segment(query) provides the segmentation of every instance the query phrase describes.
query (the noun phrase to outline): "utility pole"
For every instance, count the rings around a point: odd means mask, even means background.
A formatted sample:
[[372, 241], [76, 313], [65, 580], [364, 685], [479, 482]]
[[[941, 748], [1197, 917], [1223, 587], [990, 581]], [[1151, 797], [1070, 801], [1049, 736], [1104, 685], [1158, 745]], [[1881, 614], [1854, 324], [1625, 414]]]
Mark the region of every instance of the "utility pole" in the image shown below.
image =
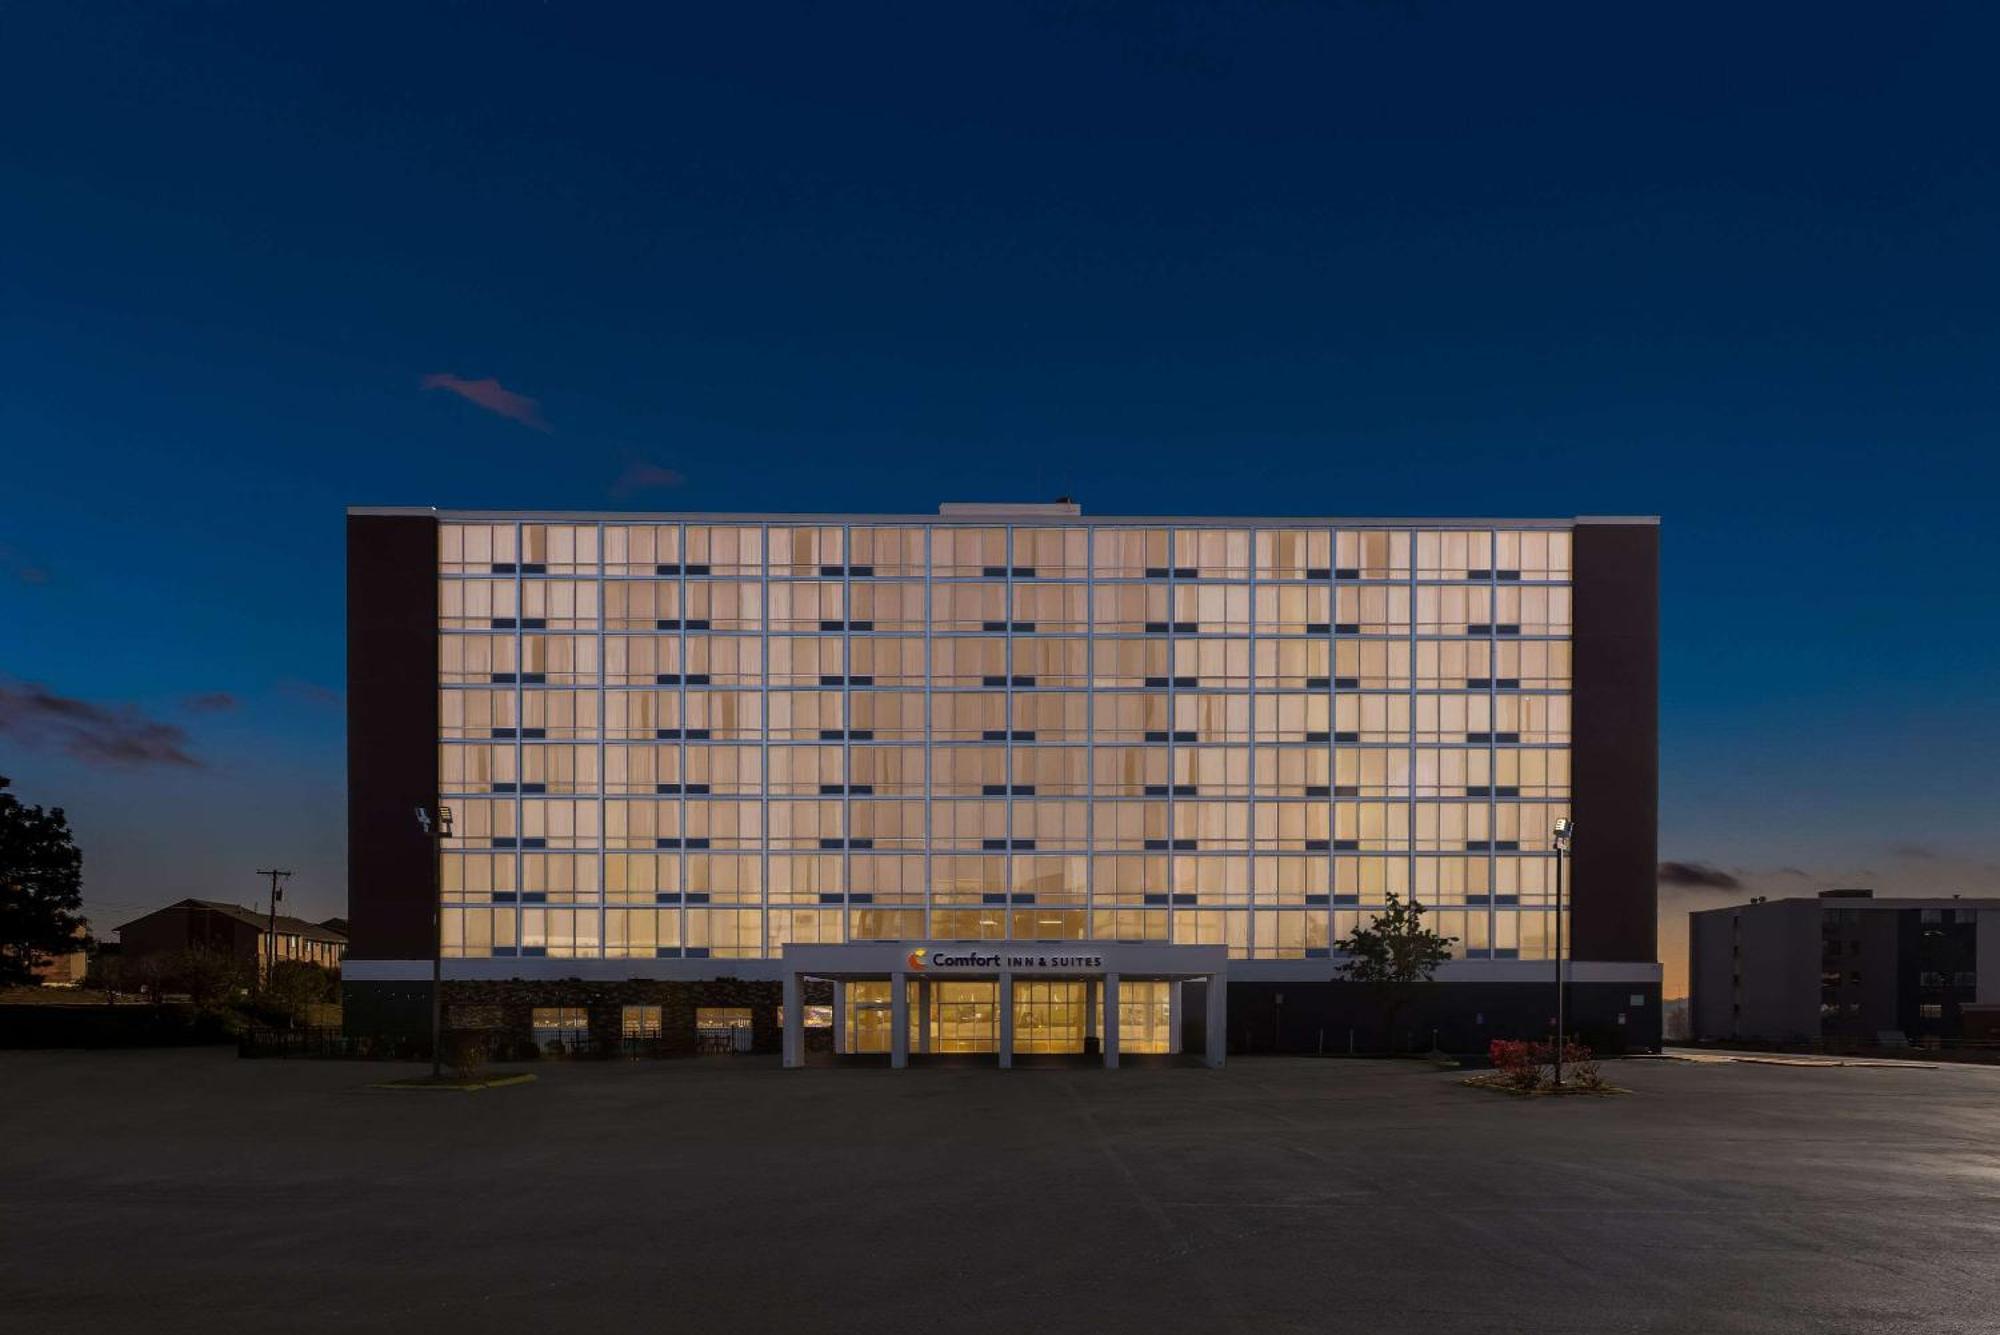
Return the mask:
[[278, 905], [283, 893], [280, 884], [281, 879], [287, 879], [293, 874], [290, 870], [259, 869], [256, 874], [260, 876], [269, 876], [271, 880], [269, 915], [269, 940], [264, 981], [267, 990], [272, 980], [277, 960], [277, 935], [276, 924]]

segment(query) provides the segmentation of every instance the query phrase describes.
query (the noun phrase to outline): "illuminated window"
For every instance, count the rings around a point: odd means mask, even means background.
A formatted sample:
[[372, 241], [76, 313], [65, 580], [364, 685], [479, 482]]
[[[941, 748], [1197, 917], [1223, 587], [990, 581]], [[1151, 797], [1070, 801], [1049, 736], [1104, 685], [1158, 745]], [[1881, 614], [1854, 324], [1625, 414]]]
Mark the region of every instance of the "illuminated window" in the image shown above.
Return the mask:
[[590, 1040], [587, 1009], [580, 1007], [533, 1007], [531, 1017], [532, 1032], [538, 1044], [546, 1050], [573, 1050], [587, 1046]]
[[696, 1028], [699, 1033], [729, 1032], [752, 1029], [753, 1025], [752, 1010], [747, 1007], [699, 1007], [696, 1011]]
[[641, 1004], [637, 1005], [626, 1005], [621, 1008], [621, 1035], [628, 1039], [659, 1039], [663, 1033], [663, 1006]]

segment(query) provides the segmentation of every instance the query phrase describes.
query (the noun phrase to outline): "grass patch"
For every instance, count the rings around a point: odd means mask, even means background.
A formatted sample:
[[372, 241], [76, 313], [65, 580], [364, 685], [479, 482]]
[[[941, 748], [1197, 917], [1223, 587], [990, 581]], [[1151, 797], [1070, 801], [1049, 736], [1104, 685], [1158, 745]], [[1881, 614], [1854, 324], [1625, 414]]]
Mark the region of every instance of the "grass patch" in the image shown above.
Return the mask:
[[512, 1073], [464, 1078], [449, 1075], [435, 1077], [423, 1075], [370, 1084], [367, 1088], [385, 1090], [421, 1090], [455, 1092], [470, 1092], [531, 1083], [537, 1079], [534, 1073]]

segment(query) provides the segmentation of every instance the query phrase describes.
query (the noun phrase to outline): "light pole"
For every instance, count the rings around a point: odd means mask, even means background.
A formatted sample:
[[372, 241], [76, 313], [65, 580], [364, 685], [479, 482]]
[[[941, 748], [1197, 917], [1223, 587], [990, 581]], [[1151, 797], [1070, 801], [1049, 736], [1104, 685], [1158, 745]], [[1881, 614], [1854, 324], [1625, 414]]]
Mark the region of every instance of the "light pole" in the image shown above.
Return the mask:
[[1573, 833], [1573, 821], [1565, 815], [1555, 822], [1553, 833], [1553, 846], [1555, 853], [1555, 943], [1556, 993], [1556, 1028], [1553, 1056], [1554, 1085], [1561, 1087], [1565, 1025], [1565, 988], [1563, 944], [1563, 885], [1564, 859], [1570, 847]]
[[442, 981], [441, 977], [442, 937], [441, 901], [442, 897], [442, 842], [452, 834], [452, 813], [450, 808], [439, 804], [434, 820], [429, 808], [418, 806], [415, 812], [419, 826], [431, 840], [433, 848], [432, 927], [433, 964], [431, 1004], [432, 1079], [441, 1079]]

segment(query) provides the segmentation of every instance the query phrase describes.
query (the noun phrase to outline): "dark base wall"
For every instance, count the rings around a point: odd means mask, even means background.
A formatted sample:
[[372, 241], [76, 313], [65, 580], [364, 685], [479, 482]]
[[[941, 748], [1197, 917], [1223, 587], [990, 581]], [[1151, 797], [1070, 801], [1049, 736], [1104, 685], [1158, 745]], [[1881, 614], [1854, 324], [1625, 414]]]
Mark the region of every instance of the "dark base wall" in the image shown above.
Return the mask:
[[[444, 993], [444, 1026], [447, 1036], [464, 1032], [481, 1033], [497, 1058], [526, 1054], [536, 1043], [531, 1014], [536, 1007], [585, 1008], [592, 1040], [605, 1050], [615, 1050], [622, 1037], [622, 1008], [627, 1005], [656, 1005], [662, 1007], [662, 1036], [648, 1049], [665, 1056], [696, 1051], [696, 1009], [703, 1007], [750, 1007], [753, 1052], [781, 1052], [780, 983], [719, 979], [698, 981], [633, 980], [591, 984], [574, 980], [447, 981]], [[344, 1026], [347, 1036], [404, 1044], [428, 1052], [431, 1017], [429, 983], [344, 982]], [[831, 1004], [832, 989], [829, 983], [808, 983], [803, 991], [808, 1004]]]
[[[1416, 989], [1394, 1020], [1394, 1034], [1387, 1033], [1380, 996], [1362, 984], [1344, 983], [1229, 983], [1228, 1044], [1230, 1052], [1364, 1052], [1429, 1050], [1433, 1043], [1448, 1053], [1483, 1054], [1492, 1038], [1547, 1038], [1555, 1011], [1554, 985], [1522, 983], [1435, 983]], [[1571, 983], [1568, 994], [1565, 1028], [1599, 1053], [1656, 1051], [1661, 1043], [1661, 1002], [1659, 984]]]
[[[1434, 1039], [1447, 1052], [1482, 1055], [1493, 1038], [1545, 1038], [1554, 1009], [1553, 985], [1457, 983], [1419, 987], [1394, 1020], [1394, 1035], [1386, 1033], [1382, 1003], [1375, 992], [1357, 983], [1229, 983], [1228, 1050], [1237, 1053], [1427, 1050]], [[667, 1053], [694, 1051], [696, 1007], [750, 1007], [753, 1018], [753, 1051], [775, 1053], [781, 1050], [780, 984], [727, 979], [700, 981], [633, 980], [614, 983], [555, 981], [453, 982], [445, 984], [446, 1032], [473, 1030], [487, 1035], [498, 1055], [533, 1044], [532, 1012], [535, 1007], [585, 1007], [592, 1036], [608, 1049], [617, 1046], [624, 1004], [661, 1005], [664, 1032], [656, 1050]], [[1658, 1050], [1662, 1036], [1659, 985], [1576, 983], [1570, 987], [1568, 1028], [1594, 1049], [1606, 1053]], [[428, 983], [343, 983], [346, 1034], [427, 1048], [430, 1022]], [[1200, 985], [1189, 985], [1183, 1000], [1183, 1051], [1200, 1052], [1205, 1042]], [[830, 1004], [831, 984], [807, 984], [807, 1002]]]
[[427, 1047], [430, 1033], [430, 987], [428, 983], [392, 983], [342, 981], [343, 1029], [346, 1036], [394, 1043], [420, 1042]]

